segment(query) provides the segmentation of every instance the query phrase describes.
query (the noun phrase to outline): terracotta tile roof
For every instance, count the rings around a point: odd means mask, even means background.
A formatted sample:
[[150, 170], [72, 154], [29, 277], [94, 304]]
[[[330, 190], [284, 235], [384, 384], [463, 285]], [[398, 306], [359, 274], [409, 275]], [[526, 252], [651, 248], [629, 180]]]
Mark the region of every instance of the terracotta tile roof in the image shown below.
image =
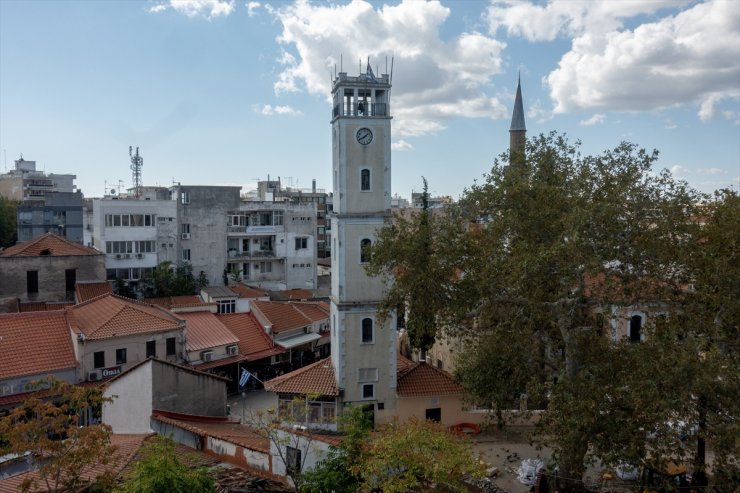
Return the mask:
[[237, 344], [239, 340], [215, 315], [209, 312], [189, 312], [177, 314], [178, 316], [186, 321], [185, 336], [186, 334], [186, 351], [198, 351], [226, 345]]
[[177, 330], [182, 320], [167, 310], [111, 294], [107, 294], [87, 301], [77, 305], [67, 310], [71, 327], [75, 330], [82, 333], [89, 339], [102, 339], [125, 335], [140, 334]]
[[413, 363], [412, 367], [404, 370], [403, 373], [399, 370], [399, 375], [397, 379], [397, 396], [402, 397], [434, 396], [463, 394], [463, 388], [454, 380], [450, 374], [425, 363]]
[[71, 302], [23, 302], [18, 304], [18, 312], [30, 312], [49, 311], [62, 310], [75, 304]]
[[281, 291], [274, 291], [270, 293], [271, 297], [277, 300], [308, 300], [314, 297], [313, 291], [306, 289], [300, 289], [296, 288], [296, 289], [285, 290]]
[[291, 304], [305, 316], [313, 322], [317, 322], [323, 320], [328, 320], [330, 313], [330, 309], [327, 303], [323, 302], [292, 302]]
[[330, 358], [325, 358], [307, 366], [265, 382], [265, 389], [276, 393], [293, 394], [317, 394], [325, 396], [338, 396], [339, 392], [336, 384], [334, 368]]
[[400, 354], [397, 354], [397, 374], [399, 378], [404, 374], [413, 368], [416, 364], [415, 362], [408, 358]]
[[229, 286], [229, 290], [230, 289], [239, 295], [240, 298], [254, 298], [267, 297], [270, 295], [267, 291], [254, 287], [248, 286], [243, 284], [237, 283]]
[[104, 255], [99, 251], [68, 240], [52, 233], [47, 233], [28, 241], [17, 244], [0, 251], [0, 257], [25, 257], [48, 256], [91, 256]]
[[236, 355], [227, 357], [195, 365], [193, 365], [193, 368], [199, 371], [205, 371], [214, 368], [228, 365], [236, 363], [247, 360], [247, 357], [243, 355], [238, 354]]
[[0, 380], [27, 375], [46, 374], [59, 370], [75, 368], [77, 364], [73, 348], [72, 338], [64, 311], [49, 311], [43, 312], [5, 314], [0, 315], [0, 371]]
[[[107, 465], [95, 464], [85, 468], [82, 472], [82, 479], [90, 481], [108, 470], [113, 471], [114, 475], [119, 475], [128, 465], [140, 448], [144, 441], [149, 435], [119, 435], [115, 434], [111, 436], [111, 444], [117, 447], [113, 455], [111, 463]], [[0, 493], [16, 493], [21, 490], [21, 485], [24, 480], [28, 478], [39, 478], [38, 471], [32, 471], [0, 480]], [[45, 492], [49, 491], [45, 486], [43, 481], [38, 480], [37, 489], [30, 490], [34, 492]]]
[[253, 361], [285, 352], [284, 348], [278, 345], [274, 345], [270, 336], [266, 334], [263, 328], [251, 313], [236, 313], [232, 314], [227, 314], [217, 315], [218, 319], [239, 339], [239, 350], [240, 354], [245, 355], [249, 361]]
[[204, 302], [198, 295], [180, 295], [182, 296], [177, 296], [154, 298], [146, 298], [142, 300], [143, 303], [155, 305], [168, 309], [202, 306], [212, 306], [216, 304]]
[[262, 314], [266, 320], [268, 325], [271, 325], [274, 334], [307, 326], [311, 324], [312, 320], [302, 313], [293, 303], [287, 302], [265, 301], [258, 301], [256, 300], [251, 303], [252, 309], [255, 312], [258, 320]]
[[211, 286], [206, 288], [202, 291], [204, 291], [212, 298], [233, 298], [237, 297], [237, 293], [233, 291], [228, 287], [224, 286]]
[[269, 443], [267, 438], [262, 436], [255, 430], [238, 422], [225, 419], [219, 420], [177, 419], [159, 411], [155, 410], [151, 418], [200, 435], [212, 436], [241, 446], [247, 448], [265, 453], [269, 453]]
[[113, 292], [110, 283], [103, 281], [98, 282], [77, 282], [75, 286], [76, 298], [78, 303], [81, 303], [101, 295]]

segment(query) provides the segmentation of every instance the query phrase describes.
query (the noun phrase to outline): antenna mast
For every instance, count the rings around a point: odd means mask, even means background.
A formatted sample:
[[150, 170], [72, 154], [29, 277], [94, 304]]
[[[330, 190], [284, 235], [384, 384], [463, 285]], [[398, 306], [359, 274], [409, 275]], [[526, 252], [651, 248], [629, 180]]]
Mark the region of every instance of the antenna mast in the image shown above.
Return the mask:
[[132, 152], [132, 146], [129, 146], [129, 153], [131, 161], [131, 165], [133, 184], [133, 191], [134, 197], [138, 199], [141, 197], [142, 189], [142, 177], [141, 177], [143, 162], [143, 158], [139, 154], [139, 147], [136, 147], [136, 151], [134, 155]]

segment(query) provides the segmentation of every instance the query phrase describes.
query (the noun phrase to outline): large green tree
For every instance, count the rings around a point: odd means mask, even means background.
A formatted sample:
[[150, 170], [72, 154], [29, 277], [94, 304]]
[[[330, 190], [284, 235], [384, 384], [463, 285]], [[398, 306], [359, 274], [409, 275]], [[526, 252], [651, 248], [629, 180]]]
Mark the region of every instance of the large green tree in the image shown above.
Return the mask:
[[16, 243], [17, 235], [17, 227], [16, 210], [19, 202], [0, 196], [0, 248], [11, 246]]
[[[626, 142], [597, 156], [585, 156], [563, 136], [552, 134], [528, 140], [525, 159], [509, 167], [503, 155], [482, 182], [474, 184], [445, 218], [434, 219], [431, 262], [421, 272], [435, 272], [422, 278], [438, 325], [469, 340], [457, 374], [474, 400], [492, 405], [496, 409], [509, 409], [523, 391], [547, 408], [539, 430], [541, 438], [552, 446], [567, 490], [581, 490], [585, 465], [592, 455], [609, 463], [645, 458], [648, 453], [665, 460], [686, 454], [676, 443], [684, 431], [679, 424], [697, 408], [685, 383], [712, 335], [695, 330], [696, 316], [682, 325], [679, 316], [694, 299], [687, 287], [694, 276], [699, 254], [691, 258], [702, 232], [698, 205], [702, 197], [667, 172], [653, 173], [657, 152], [648, 152]], [[387, 299], [392, 303], [415, 292], [414, 270], [405, 264], [418, 239], [394, 223], [383, 231], [373, 258], [373, 273], [399, 273]], [[659, 327], [646, 327], [646, 345], [612, 340], [612, 308], [644, 307], [677, 315]]]

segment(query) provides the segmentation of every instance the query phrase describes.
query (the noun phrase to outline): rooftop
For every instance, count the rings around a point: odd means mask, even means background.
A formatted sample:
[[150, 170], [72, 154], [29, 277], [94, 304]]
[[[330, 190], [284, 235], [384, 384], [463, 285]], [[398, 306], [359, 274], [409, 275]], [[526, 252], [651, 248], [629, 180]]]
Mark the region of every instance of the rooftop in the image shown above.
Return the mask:
[[53, 257], [66, 256], [94, 256], [103, 255], [102, 252], [68, 240], [52, 233], [47, 233], [28, 241], [17, 244], [0, 251], [0, 257], [28, 257], [49, 256]]
[[249, 361], [253, 361], [285, 352], [284, 348], [278, 345], [274, 344], [270, 336], [266, 334], [263, 328], [251, 313], [236, 313], [232, 314], [227, 314], [217, 315], [217, 317], [238, 339], [239, 350], [240, 354], [246, 356]]
[[180, 313], [178, 316], [186, 321], [186, 351], [198, 351], [226, 345], [237, 344], [239, 340], [221, 321], [220, 319], [210, 312], [191, 312], [187, 313]]
[[0, 315], [0, 371], [0, 379], [6, 379], [29, 375], [47, 374], [60, 370], [76, 368], [77, 364], [72, 343], [72, 339], [64, 311], [17, 313]]
[[334, 367], [329, 357], [294, 371], [265, 382], [265, 389], [276, 393], [305, 395], [314, 393], [325, 396], [339, 396], [339, 391], [336, 384]]
[[110, 283], [103, 281], [93, 281], [89, 282], [77, 282], [75, 285], [76, 298], [79, 304], [101, 295], [113, 292]]
[[256, 300], [252, 302], [252, 308], [255, 314], [258, 319], [264, 317], [266, 324], [271, 326], [271, 330], [275, 334], [308, 326], [314, 322], [324, 319], [328, 319], [329, 315], [328, 310], [324, 313], [321, 303], [302, 304], [292, 302], [260, 301]]

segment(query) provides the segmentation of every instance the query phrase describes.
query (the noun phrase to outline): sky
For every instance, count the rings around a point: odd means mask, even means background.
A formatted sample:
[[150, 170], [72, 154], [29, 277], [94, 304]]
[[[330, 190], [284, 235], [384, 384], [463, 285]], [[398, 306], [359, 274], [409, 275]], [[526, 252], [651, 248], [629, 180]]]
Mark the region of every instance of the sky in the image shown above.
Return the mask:
[[654, 171], [666, 168], [704, 193], [740, 184], [740, 11], [738, 0], [593, 0], [471, 0], [352, 2], [211, 0], [91, 1], [0, 0], [0, 171], [10, 170], [21, 154], [47, 173], [75, 173], [77, 186], [88, 198], [131, 186], [129, 146], [141, 148], [144, 185], [238, 185], [253, 189], [258, 180], [281, 178], [283, 185], [309, 189], [315, 178], [318, 188], [331, 192], [330, 82], [336, 70], [356, 76], [369, 62], [376, 74], [392, 71], [392, 193], [406, 197], [422, 188], [422, 176], [428, 180], [430, 193], [459, 198], [465, 188], [484, 178], [497, 156], [506, 151], [517, 78], [521, 78], [528, 136], [555, 131], [582, 142], [582, 153], [599, 154], [626, 140], [661, 153]]

